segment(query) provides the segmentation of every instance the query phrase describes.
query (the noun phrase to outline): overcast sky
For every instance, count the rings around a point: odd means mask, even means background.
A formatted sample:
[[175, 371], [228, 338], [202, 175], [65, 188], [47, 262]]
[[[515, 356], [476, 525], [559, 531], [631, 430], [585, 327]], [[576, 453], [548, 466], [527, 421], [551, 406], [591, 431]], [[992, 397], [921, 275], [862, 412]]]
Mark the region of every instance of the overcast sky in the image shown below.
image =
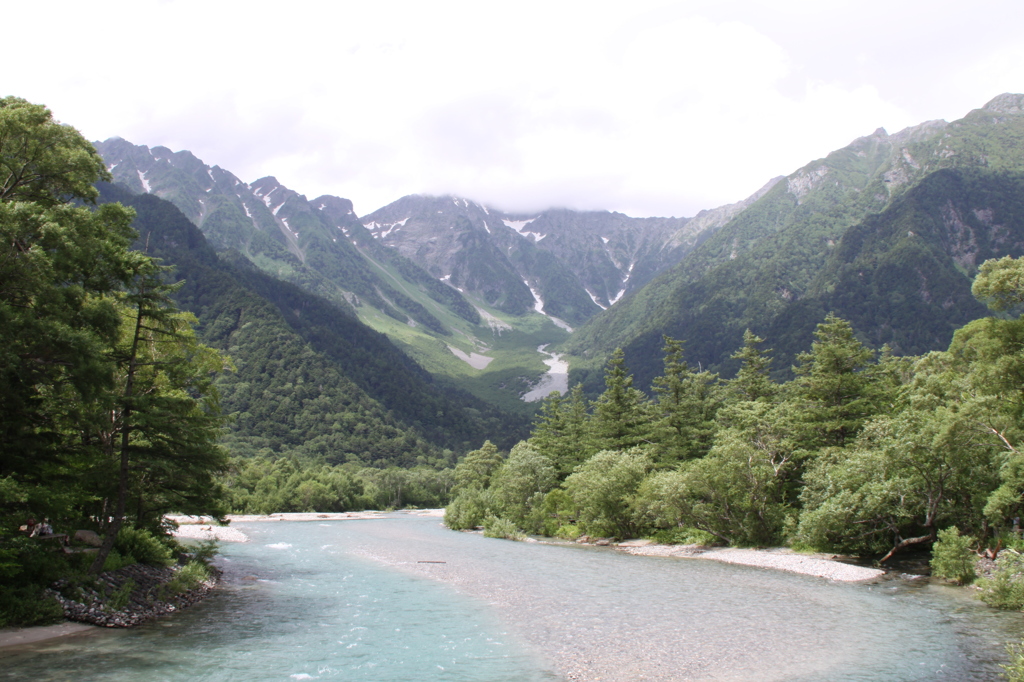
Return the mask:
[[136, 144], [190, 150], [210, 165], [219, 165], [249, 182], [268, 174], [311, 198], [327, 192], [351, 199], [362, 216], [406, 194], [454, 194], [512, 211], [531, 211], [550, 206], [616, 210], [632, 215], [685, 216], [746, 197], [765, 183], [882, 126], [891, 132], [931, 119], [955, 120], [1002, 92], [1024, 92], [1024, 2], [767, 0], [534, 2], [385, 2], [282, 2], [193, 0], [68, 2], [19, 2], [3, 10], [5, 67], [0, 73], [0, 91], [49, 105], [57, 117], [95, 140], [118, 135]]

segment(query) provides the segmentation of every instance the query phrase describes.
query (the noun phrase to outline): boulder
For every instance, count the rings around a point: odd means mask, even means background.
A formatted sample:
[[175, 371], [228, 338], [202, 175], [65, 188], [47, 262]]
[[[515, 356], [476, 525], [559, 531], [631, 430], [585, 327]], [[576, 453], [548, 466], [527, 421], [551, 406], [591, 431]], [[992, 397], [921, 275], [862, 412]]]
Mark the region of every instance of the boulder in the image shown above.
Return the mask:
[[92, 546], [93, 547], [100, 547], [102, 544], [102, 538], [95, 532], [91, 530], [78, 530], [74, 533], [72, 541]]

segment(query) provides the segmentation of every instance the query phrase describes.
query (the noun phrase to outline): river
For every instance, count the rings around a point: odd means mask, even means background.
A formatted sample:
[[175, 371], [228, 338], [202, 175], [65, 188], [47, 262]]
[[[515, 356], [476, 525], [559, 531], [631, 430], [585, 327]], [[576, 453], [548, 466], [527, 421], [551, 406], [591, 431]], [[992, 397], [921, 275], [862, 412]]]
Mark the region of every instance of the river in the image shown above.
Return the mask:
[[891, 581], [870, 585], [838, 584], [816, 578], [701, 560], [632, 556], [604, 548], [517, 543], [446, 530], [438, 518], [401, 514], [379, 519], [320, 522], [281, 522], [238, 524], [252, 542], [222, 546], [223, 588], [204, 602], [177, 614], [131, 630], [104, 630], [0, 652], [0, 680], [335, 680], [542, 681], [563, 679], [606, 680], [994, 680], [1003, 642], [1022, 635], [1021, 615], [994, 612], [959, 589]]

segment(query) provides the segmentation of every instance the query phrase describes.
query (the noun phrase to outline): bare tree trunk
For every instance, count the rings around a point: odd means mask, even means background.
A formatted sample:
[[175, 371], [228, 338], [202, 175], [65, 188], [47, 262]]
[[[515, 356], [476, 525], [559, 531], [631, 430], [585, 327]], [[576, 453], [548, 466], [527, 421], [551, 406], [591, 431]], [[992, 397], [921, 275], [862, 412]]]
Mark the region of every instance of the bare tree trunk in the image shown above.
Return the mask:
[[886, 555], [879, 560], [879, 563], [883, 563], [889, 559], [899, 550], [911, 545], [920, 544], [934, 540], [933, 534], [905, 539], [896, 544]]

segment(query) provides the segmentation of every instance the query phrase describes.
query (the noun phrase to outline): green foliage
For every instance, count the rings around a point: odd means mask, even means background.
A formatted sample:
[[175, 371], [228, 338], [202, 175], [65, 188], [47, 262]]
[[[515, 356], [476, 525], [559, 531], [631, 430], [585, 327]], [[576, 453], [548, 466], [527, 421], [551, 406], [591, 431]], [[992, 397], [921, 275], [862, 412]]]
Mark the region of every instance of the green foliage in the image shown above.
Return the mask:
[[896, 416], [879, 418], [870, 423], [851, 450], [833, 450], [819, 456], [806, 475], [807, 486], [803, 492], [805, 511], [801, 518], [799, 536], [809, 544], [823, 550], [859, 553], [879, 552], [911, 542], [920, 543], [933, 541], [938, 528], [955, 522], [973, 528], [981, 527], [982, 509], [989, 493], [997, 485], [997, 469], [992, 446], [977, 443], [976, 423], [955, 404], [943, 405], [932, 396], [915, 394], [911, 407]]
[[362, 467], [357, 464], [329, 465], [321, 460], [261, 457], [251, 459], [237, 458], [232, 461], [231, 473], [227, 483], [231, 508], [236, 512], [263, 514], [282, 512], [339, 512], [352, 510], [415, 507], [439, 507], [447, 504], [455, 479], [453, 469], [439, 469], [424, 465], [409, 469]]
[[1019, 610], [1024, 609], [1024, 555], [1012, 550], [1003, 550], [996, 558], [996, 568], [991, 577], [978, 578], [977, 585], [980, 589], [979, 597], [987, 604], [992, 607], [1006, 610]]
[[855, 338], [852, 327], [849, 323], [829, 313], [817, 329], [811, 351], [797, 355], [799, 365], [793, 369], [797, 376], [793, 388], [802, 419], [800, 423], [802, 446], [810, 448], [834, 446], [842, 447], [854, 438], [867, 418], [875, 411], [872, 392], [873, 383], [866, 371], [875, 354]]
[[654, 391], [658, 397], [657, 404], [653, 407], [654, 421], [651, 434], [648, 439], [657, 442], [655, 457], [660, 466], [671, 466], [680, 461], [705, 456], [712, 445], [716, 428], [715, 417], [724, 400], [724, 396], [718, 381], [718, 375], [707, 371], [693, 372], [683, 359], [683, 347], [679, 341], [666, 336], [663, 350], [665, 354], [665, 373], [654, 380]]
[[42, 587], [34, 585], [22, 585], [0, 587], [0, 627], [24, 627], [54, 624], [60, 622], [63, 618], [63, 610], [60, 604], [53, 595], [44, 592]]
[[513, 521], [492, 515], [488, 515], [483, 521], [484, 530], [483, 534], [487, 537], [515, 540], [521, 540], [525, 538], [525, 534], [519, 529]]
[[651, 462], [647, 455], [638, 449], [627, 451], [603, 451], [596, 454], [579, 467], [565, 482], [565, 488], [577, 511], [577, 525], [582, 532], [588, 535], [626, 538], [633, 537], [637, 529], [632, 511], [633, 501], [639, 487], [651, 467]]
[[129, 579], [119, 587], [111, 591], [107, 600], [107, 604], [113, 611], [121, 611], [127, 606], [131, 598], [131, 594], [136, 586], [135, 580]]
[[114, 547], [122, 556], [134, 558], [136, 562], [154, 566], [170, 566], [173, 562], [172, 551], [163, 541], [147, 530], [129, 527], [122, 527], [118, 533]]
[[494, 502], [502, 512], [502, 518], [508, 520], [519, 527], [535, 533], [541, 531], [544, 520], [542, 507], [548, 492], [555, 487], [557, 480], [554, 467], [549, 459], [539, 453], [525, 441], [516, 445], [503, 465], [492, 478], [490, 488]]
[[771, 546], [779, 543], [791, 510], [786, 502], [784, 481], [791, 460], [773, 449], [762, 447], [731, 430], [724, 433], [706, 457], [688, 463], [680, 469], [680, 485], [685, 492], [680, 502], [680, 516], [686, 523], [736, 546]]
[[[75, 129], [55, 123], [45, 107], [9, 97], [0, 101], [0, 231], [6, 251], [0, 263], [0, 329], [0, 437], [5, 445], [0, 460], [1, 526], [11, 532], [30, 515], [48, 516], [61, 531], [89, 525], [89, 518], [112, 519], [103, 529], [108, 536], [92, 568], [100, 570], [127, 515], [131, 497], [133, 522], [140, 526], [154, 525], [170, 505], [189, 511], [219, 512], [219, 489], [214, 480], [223, 456], [216, 444], [221, 421], [210, 374], [224, 367], [208, 350], [194, 341], [193, 318], [177, 314], [166, 295], [172, 288], [162, 282], [165, 273], [153, 258], [130, 250], [133, 212], [116, 203], [89, 208], [98, 195], [94, 182], [110, 178], [99, 155]], [[0, 548], [0, 570], [9, 575], [29, 574], [39, 552], [13, 541]], [[51, 558], [50, 565], [68, 570], [65, 560]], [[52, 571], [32, 571], [37, 582]]]
[[661, 529], [654, 532], [648, 537], [657, 544], [677, 545], [700, 545], [705, 546], [714, 543], [717, 539], [711, 533], [695, 528], [690, 527], [686, 528], [681, 528]]
[[985, 302], [993, 310], [999, 312], [1018, 307], [1024, 303], [1024, 259], [1007, 256], [1000, 259], [988, 260], [982, 264], [972, 286], [972, 294], [981, 301]]
[[544, 400], [530, 440], [530, 445], [550, 460], [555, 468], [559, 480], [563, 480], [578, 466], [596, 451], [590, 443], [589, 428], [588, 402], [584, 396], [582, 385], [577, 384], [570, 390], [567, 399], [555, 393]]
[[105, 558], [100, 572], [104, 572], [115, 571], [125, 567], [139, 563], [133, 555], [129, 554], [122, 555], [117, 549], [111, 549]]
[[642, 392], [634, 388], [632, 376], [627, 373], [623, 352], [618, 348], [609, 359], [605, 374], [605, 390], [594, 403], [594, 411], [589, 430], [595, 449], [603, 450], [631, 448], [644, 442], [650, 418], [646, 398]]
[[938, 539], [932, 548], [932, 557], [930, 563], [933, 575], [953, 581], [959, 584], [969, 584], [976, 578], [975, 566], [978, 559], [970, 547], [977, 542], [975, 538], [970, 536], [961, 536], [955, 525], [938, 532]]
[[485, 441], [480, 449], [469, 452], [461, 462], [455, 467], [455, 481], [457, 490], [466, 490], [474, 488], [482, 489], [488, 486], [494, 473], [501, 467], [504, 461], [496, 446], [489, 441]]
[[550, 534], [551, 536], [566, 540], [574, 541], [582, 534], [578, 526], [571, 524], [559, 525], [554, 532]]
[[194, 589], [211, 578], [210, 570], [206, 564], [199, 560], [192, 560], [176, 570], [173, 578], [161, 587], [160, 598], [164, 600], [171, 596], [181, 594]]
[[1009, 662], [1000, 666], [1004, 672], [1000, 675], [1010, 682], [1024, 682], [1024, 642], [1019, 644], [1015, 643], [1008, 643], [1006, 647], [1006, 651], [1009, 658]]
[[73, 128], [53, 120], [52, 114], [44, 105], [32, 104], [20, 98], [10, 96], [0, 99], [0, 177], [4, 178], [0, 188], [0, 203], [25, 202], [49, 208], [74, 199], [94, 200], [97, 195], [94, 185], [95, 181], [110, 178], [102, 159], [90, 143]]
[[453, 530], [467, 530], [482, 526], [491, 506], [489, 492], [478, 488], [469, 488], [459, 493], [446, 508], [444, 519], [445, 525]]
[[779, 387], [770, 379], [771, 365], [770, 350], [766, 351], [760, 350], [759, 345], [765, 341], [747, 328], [744, 333], [743, 340], [743, 347], [730, 357], [741, 363], [735, 377], [728, 382], [728, 392], [739, 400], [750, 401], [773, 398], [777, 393]]

